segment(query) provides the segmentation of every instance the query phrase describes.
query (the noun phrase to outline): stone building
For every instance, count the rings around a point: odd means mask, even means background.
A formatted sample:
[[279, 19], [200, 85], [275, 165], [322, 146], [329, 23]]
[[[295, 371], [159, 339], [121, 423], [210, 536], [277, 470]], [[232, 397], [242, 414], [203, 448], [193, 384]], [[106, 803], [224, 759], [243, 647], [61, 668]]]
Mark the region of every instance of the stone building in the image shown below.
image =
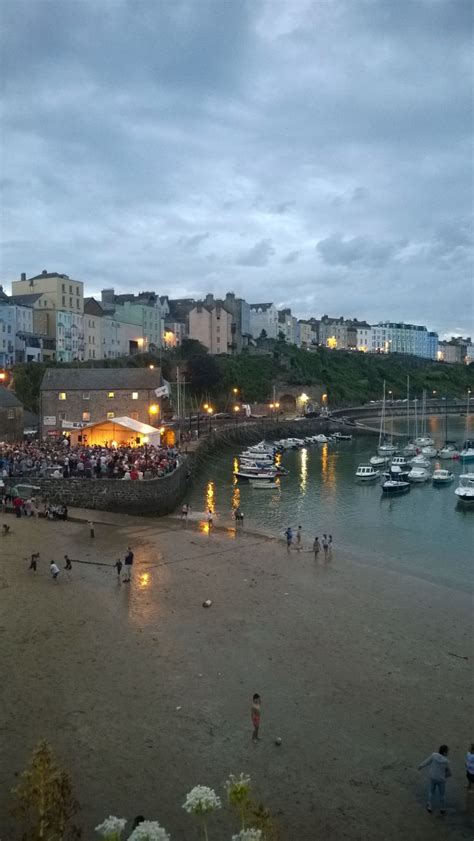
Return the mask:
[[155, 390], [161, 386], [162, 378], [160, 368], [84, 368], [70, 369], [66, 368], [52, 369], [46, 371], [40, 388], [40, 433], [42, 437], [52, 434], [58, 434], [69, 429], [93, 422], [127, 416], [135, 420], [153, 425], [159, 424], [161, 417], [161, 400], [156, 397]]
[[23, 407], [19, 400], [13, 392], [0, 385], [0, 441], [10, 442], [21, 441], [23, 437], [24, 420]]
[[232, 351], [232, 325], [233, 321], [232, 316], [222, 304], [223, 302], [214, 300], [212, 296], [207, 296], [205, 300], [197, 303], [195, 307], [189, 312], [189, 337], [202, 343], [213, 354], [226, 354]]

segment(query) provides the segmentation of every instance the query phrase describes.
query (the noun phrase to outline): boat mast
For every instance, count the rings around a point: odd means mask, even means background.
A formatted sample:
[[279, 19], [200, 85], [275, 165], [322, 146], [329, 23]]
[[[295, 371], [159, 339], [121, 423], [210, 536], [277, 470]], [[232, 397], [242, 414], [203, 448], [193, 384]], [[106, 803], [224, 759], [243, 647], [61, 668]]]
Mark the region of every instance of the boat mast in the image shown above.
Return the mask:
[[382, 407], [380, 424], [379, 439], [379, 446], [381, 446], [384, 427], [385, 413], [385, 379], [383, 382], [383, 394]]
[[409, 440], [410, 434], [410, 405], [409, 398], [410, 394], [409, 383], [410, 379], [408, 374], [407, 377], [407, 436]]
[[445, 447], [447, 447], [448, 443], [448, 407], [447, 402], [448, 404], [448, 399], [449, 398], [445, 397]]

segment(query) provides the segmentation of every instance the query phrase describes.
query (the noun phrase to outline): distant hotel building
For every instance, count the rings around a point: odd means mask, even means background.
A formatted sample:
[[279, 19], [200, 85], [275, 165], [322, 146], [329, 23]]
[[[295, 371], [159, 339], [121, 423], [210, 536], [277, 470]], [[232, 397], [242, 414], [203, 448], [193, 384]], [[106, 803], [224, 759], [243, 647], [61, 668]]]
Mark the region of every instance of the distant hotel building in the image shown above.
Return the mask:
[[415, 356], [423, 358], [436, 360], [438, 351], [438, 334], [427, 330], [425, 326], [401, 323], [383, 322], [371, 327], [371, 352], [386, 353], [396, 353]]

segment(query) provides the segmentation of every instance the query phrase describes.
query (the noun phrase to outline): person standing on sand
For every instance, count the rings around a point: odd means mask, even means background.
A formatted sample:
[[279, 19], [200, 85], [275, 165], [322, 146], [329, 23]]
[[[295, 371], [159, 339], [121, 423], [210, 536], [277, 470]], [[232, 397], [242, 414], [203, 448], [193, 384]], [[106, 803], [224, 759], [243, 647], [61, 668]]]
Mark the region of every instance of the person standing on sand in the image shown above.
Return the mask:
[[321, 547], [320, 543], [319, 538], [317, 535], [314, 540], [313, 546], [313, 550], [316, 562], [318, 559], [318, 555], [320, 551]]
[[95, 532], [94, 523], [91, 521], [88, 522], [90, 537], [91, 539], [95, 538]]
[[332, 535], [329, 535], [328, 542], [328, 551], [329, 557], [333, 558], [332, 557], [333, 541]]
[[429, 813], [433, 813], [433, 804], [437, 795], [439, 799], [440, 813], [442, 815], [446, 814], [445, 797], [446, 780], [451, 776], [450, 762], [447, 758], [449, 750], [448, 746], [443, 744], [440, 747], [438, 752], [434, 752], [418, 765], [418, 770], [423, 768], [429, 766], [430, 770], [430, 784], [426, 808]]
[[213, 513], [211, 509], [209, 507], [207, 516], [208, 530], [210, 532], [213, 526]]
[[469, 791], [474, 783], [474, 743], [471, 743], [470, 749], [466, 755], [466, 775], [468, 782], [468, 787]]
[[32, 553], [31, 558], [30, 564], [28, 569], [33, 571], [36, 572], [37, 570], [37, 561], [38, 563], [40, 557], [40, 553], [38, 552], [36, 553]]
[[59, 568], [55, 563], [54, 561], [51, 561], [50, 566], [50, 573], [53, 579], [53, 580], [57, 580], [58, 577], [60, 572]]
[[324, 551], [325, 559], [327, 559], [328, 555], [329, 544], [329, 540], [326, 534], [323, 534], [322, 546]]
[[302, 532], [302, 528], [300, 524], [297, 528], [296, 540], [297, 542], [297, 548], [300, 552], [301, 548]]
[[293, 534], [292, 530], [290, 526], [288, 526], [284, 533], [286, 538], [287, 550], [289, 553], [292, 544], [293, 538]]
[[118, 582], [120, 585], [121, 581], [121, 573], [123, 565], [121, 559], [119, 558], [114, 565], [114, 568], [116, 568], [118, 577]]
[[181, 513], [181, 519], [187, 521], [188, 514], [189, 508], [188, 510], [188, 506], [185, 502], [182, 506]]
[[261, 699], [259, 693], [254, 693], [251, 710], [251, 717], [253, 728], [252, 740], [255, 741], [259, 740], [259, 729], [261, 718]]
[[64, 554], [65, 565], [64, 569], [68, 571], [71, 571], [72, 569], [72, 565], [71, 560], [67, 554], [65, 556]]
[[125, 567], [124, 582], [128, 583], [132, 582], [131, 581], [132, 568], [134, 559], [134, 553], [129, 545], [127, 552], [125, 556]]

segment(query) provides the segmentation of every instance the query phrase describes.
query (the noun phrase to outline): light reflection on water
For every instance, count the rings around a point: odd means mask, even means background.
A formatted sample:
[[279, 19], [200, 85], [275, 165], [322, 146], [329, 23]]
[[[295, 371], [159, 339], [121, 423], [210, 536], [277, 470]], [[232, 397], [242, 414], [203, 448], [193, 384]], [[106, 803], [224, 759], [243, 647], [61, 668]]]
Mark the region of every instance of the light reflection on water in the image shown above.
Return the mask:
[[[336, 445], [312, 445], [298, 451], [284, 451], [282, 465], [290, 470], [290, 475], [280, 478], [280, 491], [255, 491], [248, 482], [235, 482], [233, 475], [234, 451], [210, 457], [207, 474], [197, 478], [190, 502], [198, 511], [204, 504], [226, 517], [238, 504], [244, 513], [247, 525], [281, 535], [288, 524], [303, 526], [303, 542], [309, 546], [315, 534], [332, 533], [335, 541], [335, 555], [338, 547], [374, 564], [384, 564], [463, 587], [472, 580], [470, 565], [474, 520], [472, 512], [463, 513], [456, 509], [453, 485], [436, 489], [430, 484], [414, 485], [407, 496], [394, 499], [383, 498], [379, 485], [358, 485], [354, 478], [356, 467], [374, 454], [378, 438], [366, 436]], [[449, 418], [448, 438], [460, 442], [465, 438], [465, 418]], [[428, 430], [434, 437], [436, 446], [441, 446], [444, 440], [444, 417], [428, 418]], [[406, 431], [406, 419], [394, 422], [394, 430]], [[461, 464], [449, 462], [449, 467], [458, 475], [463, 469]]]

